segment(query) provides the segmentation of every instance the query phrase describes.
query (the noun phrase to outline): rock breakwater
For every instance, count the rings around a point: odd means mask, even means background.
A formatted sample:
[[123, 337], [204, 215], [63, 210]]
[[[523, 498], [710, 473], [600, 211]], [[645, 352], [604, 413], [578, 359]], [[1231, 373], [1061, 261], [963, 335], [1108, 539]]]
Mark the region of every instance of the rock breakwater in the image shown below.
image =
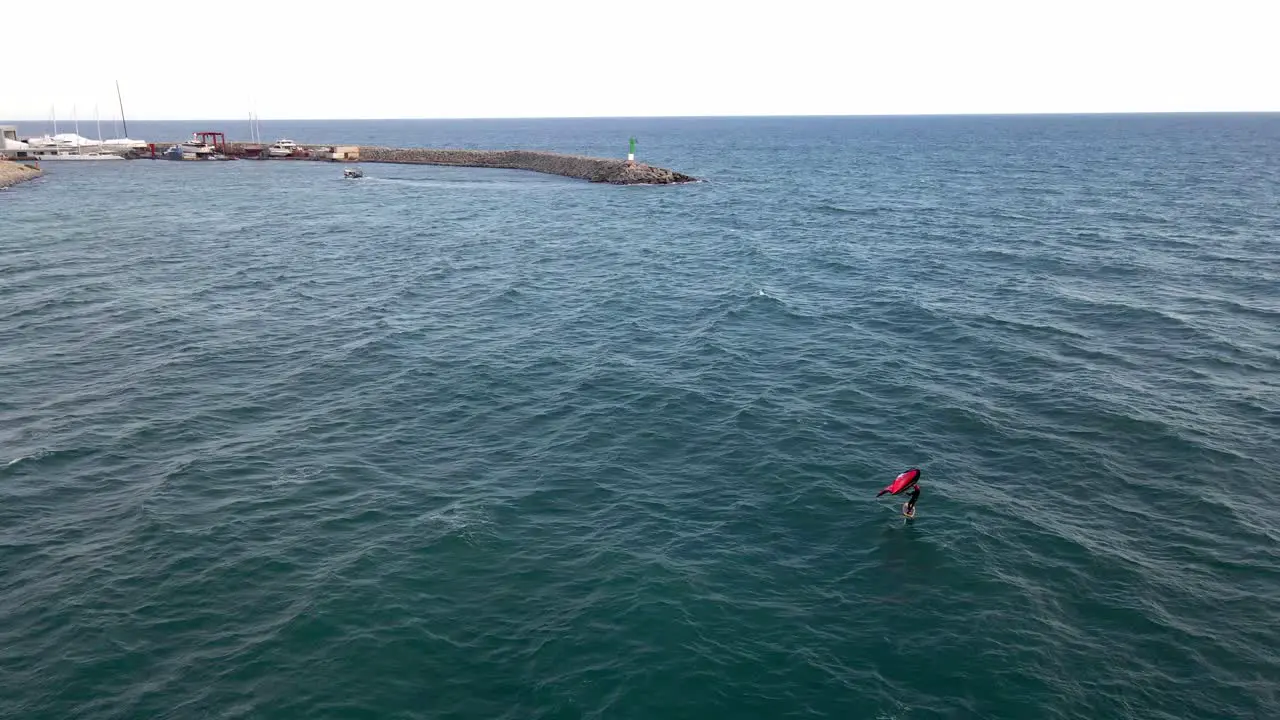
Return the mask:
[[[694, 182], [697, 178], [668, 169], [623, 160], [528, 150], [472, 150], [359, 146], [359, 163], [419, 164], [526, 170], [618, 185], [661, 185]], [[333, 146], [304, 144], [290, 160], [326, 161], [331, 159]], [[226, 153], [234, 157], [256, 156], [265, 146], [240, 142], [227, 142]], [[157, 143], [156, 148], [167, 147], [173, 143]]]
[[689, 182], [697, 179], [672, 170], [619, 160], [536, 151], [514, 150], [497, 151], [370, 147], [362, 146], [360, 150], [360, 162], [443, 165], [527, 170], [588, 180], [588, 181], [623, 185], [640, 184], [669, 184]]
[[0, 160], [0, 189], [6, 188], [21, 182], [35, 178], [41, 174], [40, 170], [18, 163], [8, 161]]

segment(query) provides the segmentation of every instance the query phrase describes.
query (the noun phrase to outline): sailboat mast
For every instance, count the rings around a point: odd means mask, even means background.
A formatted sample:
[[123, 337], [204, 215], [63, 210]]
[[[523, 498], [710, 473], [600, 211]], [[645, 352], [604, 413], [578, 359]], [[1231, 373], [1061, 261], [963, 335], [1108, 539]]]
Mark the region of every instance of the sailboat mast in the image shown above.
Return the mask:
[[77, 108], [73, 103], [73, 119], [74, 123], [76, 140], [75, 141], [77, 148], [77, 155], [79, 155], [81, 151], [81, 144], [79, 139], [78, 122], [78, 113]]
[[125, 138], [128, 138], [127, 121], [124, 113], [121, 93], [118, 80], [116, 82], [117, 92], [120, 109], [121, 120], [123, 124]]
[[99, 152], [103, 143], [101, 126], [98, 106], [95, 104], [95, 121], [97, 125], [98, 136], [99, 144]]

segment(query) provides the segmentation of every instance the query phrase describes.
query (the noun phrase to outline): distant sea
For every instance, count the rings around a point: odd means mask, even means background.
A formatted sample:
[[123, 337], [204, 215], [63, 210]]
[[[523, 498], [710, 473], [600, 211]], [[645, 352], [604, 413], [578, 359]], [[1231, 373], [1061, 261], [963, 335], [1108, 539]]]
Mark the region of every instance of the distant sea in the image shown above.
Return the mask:
[[[45, 177], [0, 193], [0, 717], [26, 720], [188, 718], [735, 720], [801, 718], [1266, 719], [1280, 716], [1280, 115], [1173, 115], [1163, 116], [264, 122], [265, 140], [547, 150], [621, 157], [635, 135], [640, 159], [706, 179], [683, 187], [613, 187], [518, 171], [367, 164], [365, 180], [345, 181], [326, 163], [45, 163]], [[248, 122], [129, 123], [131, 137], [169, 142], [206, 129], [246, 139]], [[924, 470], [916, 520], [877, 491], [908, 466]]]

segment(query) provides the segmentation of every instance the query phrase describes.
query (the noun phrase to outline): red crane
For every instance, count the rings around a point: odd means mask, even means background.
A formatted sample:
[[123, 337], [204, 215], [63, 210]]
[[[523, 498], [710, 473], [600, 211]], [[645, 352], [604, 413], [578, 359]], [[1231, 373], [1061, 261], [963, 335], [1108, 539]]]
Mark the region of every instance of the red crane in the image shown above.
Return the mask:
[[218, 152], [226, 154], [226, 145], [225, 136], [223, 132], [203, 131], [194, 134], [200, 141], [212, 145]]

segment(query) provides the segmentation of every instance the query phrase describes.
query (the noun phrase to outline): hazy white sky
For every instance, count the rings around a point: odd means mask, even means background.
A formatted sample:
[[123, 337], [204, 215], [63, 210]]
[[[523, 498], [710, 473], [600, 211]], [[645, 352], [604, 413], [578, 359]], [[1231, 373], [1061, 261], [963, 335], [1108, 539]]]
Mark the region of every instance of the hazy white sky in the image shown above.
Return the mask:
[[26, 14], [32, 21], [60, 17], [55, 35], [17, 35], [0, 80], [0, 118], [45, 121], [55, 105], [59, 119], [92, 118], [95, 103], [106, 120], [115, 114], [114, 80], [120, 80], [130, 119], [235, 119], [255, 110], [264, 120], [300, 118], [513, 117], [1280, 110], [1280, 0], [1188, 2], [1178, 0], [860, 1], [708, 2], [697, 0], [612, 0], [356, 2], [215, 0], [204, 3], [119, 0], [108, 4], [71, 0]]

